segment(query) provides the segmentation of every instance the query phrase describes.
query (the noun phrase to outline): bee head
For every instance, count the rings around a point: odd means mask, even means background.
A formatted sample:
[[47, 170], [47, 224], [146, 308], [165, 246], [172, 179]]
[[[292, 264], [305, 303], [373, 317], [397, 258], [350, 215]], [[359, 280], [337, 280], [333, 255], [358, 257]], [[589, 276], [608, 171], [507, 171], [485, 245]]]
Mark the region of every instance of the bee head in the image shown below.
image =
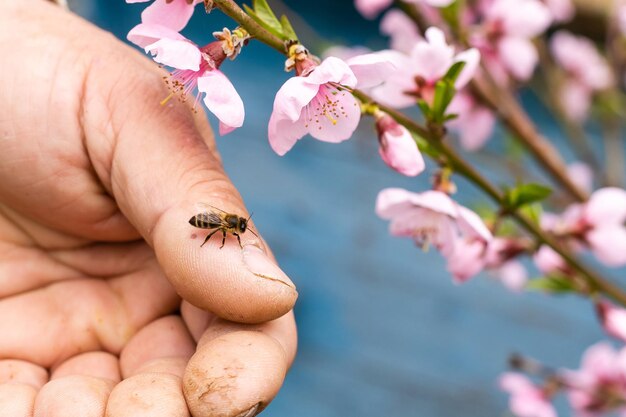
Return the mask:
[[245, 232], [247, 228], [247, 224], [248, 220], [243, 218], [240, 218], [239, 225], [240, 232], [243, 233]]

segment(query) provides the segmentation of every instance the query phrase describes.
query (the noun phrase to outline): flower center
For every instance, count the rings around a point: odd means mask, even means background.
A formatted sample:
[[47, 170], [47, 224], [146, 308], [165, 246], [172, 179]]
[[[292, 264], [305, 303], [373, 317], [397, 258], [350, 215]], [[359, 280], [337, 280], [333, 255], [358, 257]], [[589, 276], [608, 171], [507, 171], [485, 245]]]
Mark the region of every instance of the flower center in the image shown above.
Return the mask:
[[329, 83], [321, 86], [317, 94], [306, 108], [308, 114], [306, 118], [305, 127], [309, 127], [311, 123], [317, 124], [318, 130], [322, 130], [323, 126], [320, 120], [326, 118], [333, 126], [338, 124], [341, 117], [347, 118], [348, 117], [340, 98], [345, 96], [346, 92], [338, 85], [333, 85]]

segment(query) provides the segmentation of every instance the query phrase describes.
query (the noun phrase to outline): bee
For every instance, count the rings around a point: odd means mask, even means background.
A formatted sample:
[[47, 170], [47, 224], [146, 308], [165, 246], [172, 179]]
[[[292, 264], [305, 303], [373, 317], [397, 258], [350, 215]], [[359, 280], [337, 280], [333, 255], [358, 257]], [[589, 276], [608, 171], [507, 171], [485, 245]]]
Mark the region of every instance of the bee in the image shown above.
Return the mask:
[[207, 205], [210, 209], [207, 211], [199, 213], [192, 217], [188, 222], [193, 226], [202, 229], [215, 229], [207, 235], [201, 247], [216, 233], [221, 231], [223, 235], [222, 243], [220, 249], [224, 247], [227, 232], [237, 237], [238, 243], [242, 247], [240, 236], [248, 230], [258, 237], [254, 230], [248, 227], [248, 223], [252, 215], [252, 213], [247, 219], [236, 214], [232, 214], [213, 206]]

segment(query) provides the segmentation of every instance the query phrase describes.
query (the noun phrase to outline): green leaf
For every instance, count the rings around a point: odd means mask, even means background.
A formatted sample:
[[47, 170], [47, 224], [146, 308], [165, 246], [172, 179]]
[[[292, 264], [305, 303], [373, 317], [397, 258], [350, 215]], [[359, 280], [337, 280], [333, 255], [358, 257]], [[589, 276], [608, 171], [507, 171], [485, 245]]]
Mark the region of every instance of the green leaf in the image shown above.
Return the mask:
[[505, 190], [505, 196], [508, 207], [514, 209], [519, 208], [525, 205], [541, 201], [548, 197], [552, 191], [549, 187], [539, 184], [530, 183], [526, 184], [522, 184], [510, 189]]
[[435, 86], [435, 92], [431, 114], [431, 121], [438, 123], [443, 123], [445, 119], [445, 112], [448, 106], [454, 97], [456, 90], [453, 83], [448, 80], [442, 79], [437, 82]]
[[282, 32], [284, 36], [288, 40], [298, 41], [298, 38], [293, 28], [286, 15], [282, 15], [280, 19], [280, 21], [282, 28]]
[[466, 64], [466, 62], [464, 61], [459, 61], [452, 65], [444, 76], [443, 79], [449, 81], [453, 84], [455, 83], [458, 77], [462, 71]]
[[422, 99], [417, 100], [417, 104], [425, 118], [428, 120], [431, 118], [431, 109], [426, 101]]
[[539, 226], [540, 224], [541, 217], [543, 213], [543, 208], [539, 201], [531, 204], [527, 204], [523, 206], [519, 209], [521, 213], [527, 216], [535, 225]]
[[282, 33], [282, 26], [280, 22], [274, 14], [266, 0], [253, 0], [253, 7], [256, 15], [270, 27], [280, 33]]
[[571, 279], [561, 275], [549, 275], [549, 276], [533, 279], [528, 282], [526, 286], [527, 289], [556, 294], [562, 294], [566, 293], [577, 292]]
[[283, 28], [279, 20], [278, 20], [268, 4], [266, 0], [253, 0], [253, 7], [251, 8], [244, 4], [244, 9], [248, 15], [264, 28], [276, 36], [277, 36], [284, 40]]

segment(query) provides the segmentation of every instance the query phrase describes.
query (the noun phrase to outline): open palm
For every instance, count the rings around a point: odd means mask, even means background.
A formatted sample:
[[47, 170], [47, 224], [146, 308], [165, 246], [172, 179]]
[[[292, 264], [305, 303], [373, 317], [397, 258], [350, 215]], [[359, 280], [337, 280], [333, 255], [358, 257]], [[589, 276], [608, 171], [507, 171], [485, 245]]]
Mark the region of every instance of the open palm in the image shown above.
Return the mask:
[[296, 352], [296, 333], [291, 309], [298, 295], [292, 283], [275, 264], [264, 242], [248, 232], [242, 236], [243, 248], [231, 237], [220, 251], [221, 238], [199, 247], [206, 234], [187, 223], [201, 201], [243, 216], [246, 212], [240, 197], [222, 171], [207, 121], [173, 99], [166, 107], [158, 104], [168, 93], [155, 66], [105, 32], [41, 0], [0, 0], [0, 80], [0, 354], [0, 417], [183, 416], [253, 416], [274, 397]]

